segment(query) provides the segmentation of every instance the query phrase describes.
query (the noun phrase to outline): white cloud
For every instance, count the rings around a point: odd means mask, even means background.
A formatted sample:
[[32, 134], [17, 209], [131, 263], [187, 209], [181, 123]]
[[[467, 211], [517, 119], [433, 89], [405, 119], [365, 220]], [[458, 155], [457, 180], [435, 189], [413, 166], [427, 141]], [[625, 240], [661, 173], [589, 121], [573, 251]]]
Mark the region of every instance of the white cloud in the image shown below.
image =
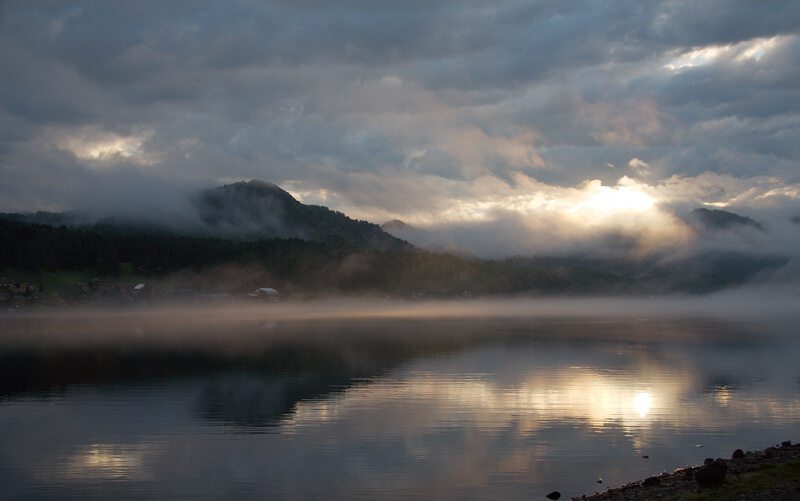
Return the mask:
[[629, 160], [628, 165], [630, 168], [641, 173], [647, 173], [650, 167], [649, 164], [643, 161], [638, 158], [634, 157]]
[[145, 143], [153, 135], [152, 131], [143, 132], [126, 135], [122, 135], [93, 127], [83, 127], [76, 129], [51, 129], [44, 137], [45, 147], [53, 147], [70, 152], [78, 159], [84, 161], [87, 166], [100, 168], [112, 166], [119, 161], [123, 161], [143, 166], [150, 166], [156, 162], [156, 158], [146, 150]]
[[663, 66], [670, 71], [678, 71], [689, 68], [693, 68], [699, 66], [703, 66], [712, 63], [724, 54], [729, 52], [733, 49], [729, 46], [710, 46], [706, 47], [698, 48], [682, 53]]
[[721, 59], [728, 59], [738, 62], [753, 61], [758, 62], [769, 52], [788, 40], [791, 36], [775, 36], [766, 38], [756, 38], [734, 44], [718, 45], [711, 45], [692, 49], [672, 56], [671, 60], [663, 65], [666, 69], [675, 72], [687, 69], [711, 64]]

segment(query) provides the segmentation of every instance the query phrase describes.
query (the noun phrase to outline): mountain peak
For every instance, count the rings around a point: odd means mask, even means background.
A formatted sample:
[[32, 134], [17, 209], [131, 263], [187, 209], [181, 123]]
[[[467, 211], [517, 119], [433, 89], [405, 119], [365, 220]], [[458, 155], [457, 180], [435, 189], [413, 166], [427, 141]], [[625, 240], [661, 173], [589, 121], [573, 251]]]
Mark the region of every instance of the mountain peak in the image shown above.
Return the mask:
[[382, 224], [381, 227], [382, 230], [390, 233], [393, 231], [403, 231], [412, 230], [413, 228], [412, 226], [399, 219], [393, 219]]
[[353, 220], [345, 215], [322, 206], [306, 205], [298, 201], [290, 194], [275, 184], [259, 180], [252, 180], [233, 183], [204, 191], [196, 200], [196, 207], [201, 220], [208, 228], [211, 234], [243, 239], [292, 238], [331, 243], [345, 243], [352, 246], [386, 249], [409, 245], [383, 231], [379, 226], [363, 221]]
[[273, 198], [286, 203], [299, 203], [293, 196], [276, 184], [266, 181], [255, 179], [247, 181], [240, 181], [207, 190], [206, 193], [220, 192], [225, 193], [230, 193], [246, 197], [269, 198]]

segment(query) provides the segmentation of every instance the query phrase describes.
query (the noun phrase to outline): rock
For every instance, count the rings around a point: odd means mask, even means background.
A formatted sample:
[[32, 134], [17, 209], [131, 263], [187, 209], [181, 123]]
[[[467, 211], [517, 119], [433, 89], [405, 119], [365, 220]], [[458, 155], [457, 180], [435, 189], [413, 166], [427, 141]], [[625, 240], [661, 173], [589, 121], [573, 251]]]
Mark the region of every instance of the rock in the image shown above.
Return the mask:
[[647, 459], [649, 459], [649, 455], [642, 455], [642, 458]]
[[695, 473], [695, 479], [701, 487], [705, 487], [715, 485], [723, 482], [727, 471], [727, 466], [720, 458], [699, 468]]
[[644, 480], [643, 485], [647, 487], [655, 486], [660, 485], [661, 481], [658, 477], [654, 476], [653, 476]]
[[744, 456], [744, 451], [741, 449], [737, 449], [733, 452], [732, 457], [732, 459], [736, 459], [743, 458]]
[[562, 494], [558, 491], [553, 491], [546, 495], [546, 497], [553, 500], [557, 500], [560, 499], [561, 495]]
[[685, 481], [690, 481], [694, 479], [694, 469], [690, 468], [689, 467], [684, 474], [683, 479]]
[[601, 478], [597, 478], [596, 482], [599, 483], [597, 484], [603, 483], [603, 479]]
[[714, 462], [714, 459], [712, 458], [706, 458], [704, 461], [704, 465], [708, 465]]
[[788, 440], [786, 441], [784, 441], [780, 444], [784, 447], [790, 447], [792, 444], [792, 442]]

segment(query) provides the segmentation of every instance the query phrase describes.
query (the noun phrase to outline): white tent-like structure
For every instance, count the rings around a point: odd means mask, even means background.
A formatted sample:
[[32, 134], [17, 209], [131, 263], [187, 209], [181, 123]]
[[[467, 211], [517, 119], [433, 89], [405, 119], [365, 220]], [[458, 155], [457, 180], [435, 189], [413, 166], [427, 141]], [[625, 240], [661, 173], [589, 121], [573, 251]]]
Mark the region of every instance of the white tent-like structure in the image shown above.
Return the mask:
[[264, 287], [265, 288], [260, 288], [250, 294], [250, 296], [257, 297], [269, 300], [280, 300], [280, 295], [276, 289], [272, 288]]

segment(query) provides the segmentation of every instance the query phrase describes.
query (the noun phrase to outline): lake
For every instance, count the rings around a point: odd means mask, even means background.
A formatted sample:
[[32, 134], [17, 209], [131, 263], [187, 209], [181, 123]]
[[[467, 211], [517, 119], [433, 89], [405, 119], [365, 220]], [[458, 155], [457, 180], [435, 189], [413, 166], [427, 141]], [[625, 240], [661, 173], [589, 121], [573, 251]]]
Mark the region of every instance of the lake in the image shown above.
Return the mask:
[[729, 457], [735, 448], [754, 449], [800, 437], [800, 340], [797, 335], [797, 314], [728, 316], [695, 309], [686, 315], [643, 308], [623, 315], [604, 308], [571, 316], [569, 306], [546, 313], [523, 307], [490, 315], [467, 304], [461, 314], [446, 308], [437, 314], [410, 314], [405, 305], [386, 314], [369, 314], [350, 307], [343, 315], [311, 305], [248, 307], [247, 311], [117, 312], [8, 313], [0, 317], [0, 499], [56, 498], [463, 499], [541, 499], [553, 489], [567, 497], [588, 494], [712, 457]]

